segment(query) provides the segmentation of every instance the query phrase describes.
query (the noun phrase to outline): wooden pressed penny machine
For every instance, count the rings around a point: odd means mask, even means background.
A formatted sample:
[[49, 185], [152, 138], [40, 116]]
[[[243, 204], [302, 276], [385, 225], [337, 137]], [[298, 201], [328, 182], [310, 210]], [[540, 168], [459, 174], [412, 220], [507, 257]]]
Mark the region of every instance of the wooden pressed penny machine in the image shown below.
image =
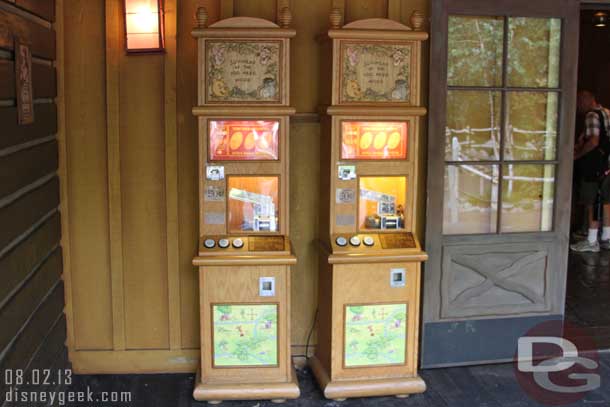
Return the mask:
[[199, 120], [199, 175], [200, 237], [198, 254], [192, 262], [199, 269], [201, 338], [201, 364], [194, 393], [194, 399], [217, 403], [223, 400], [268, 399], [278, 402], [298, 397], [300, 393], [291, 360], [290, 347], [290, 266], [296, 263], [288, 237], [288, 144], [289, 118], [294, 112], [289, 100], [289, 70], [290, 40], [295, 34], [295, 30], [288, 28], [292, 16], [287, 8], [281, 10], [279, 17], [280, 25], [259, 18], [237, 17], [225, 19], [207, 27], [207, 13], [203, 7], [197, 11], [198, 26], [192, 32], [198, 43], [198, 105], [192, 110]]
[[342, 14], [337, 10], [331, 12], [331, 28], [323, 41], [329, 67], [323, 67], [322, 75], [327, 74], [327, 88], [323, 107], [321, 153], [322, 177], [321, 248], [319, 280], [319, 306], [318, 343], [315, 356], [310, 360], [313, 371], [327, 398], [339, 400], [352, 397], [395, 395], [401, 397], [425, 391], [426, 385], [417, 372], [418, 327], [419, 323], [421, 264], [427, 257], [415, 235], [418, 182], [418, 145], [420, 122], [427, 110], [421, 106], [420, 77], [421, 45], [429, 36], [421, 31], [422, 15], [416, 12], [412, 18], [413, 29], [390, 19], [359, 20], [341, 27]]

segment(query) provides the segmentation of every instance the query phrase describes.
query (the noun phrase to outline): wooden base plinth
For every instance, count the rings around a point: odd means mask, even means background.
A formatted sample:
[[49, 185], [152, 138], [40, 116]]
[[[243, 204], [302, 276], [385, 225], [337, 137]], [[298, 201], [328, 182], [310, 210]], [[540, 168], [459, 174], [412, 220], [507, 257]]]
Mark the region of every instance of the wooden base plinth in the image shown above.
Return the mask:
[[292, 372], [291, 380], [287, 382], [271, 383], [202, 383], [200, 371], [197, 372], [196, 385], [193, 394], [194, 399], [198, 401], [207, 401], [211, 404], [217, 404], [225, 400], [270, 400], [276, 403], [281, 403], [288, 399], [296, 399], [301, 395], [295, 370], [291, 368]]
[[376, 379], [339, 380], [331, 381], [330, 377], [320, 362], [315, 356], [310, 359], [310, 366], [326, 398], [341, 401], [347, 398], [362, 397], [391, 396], [405, 397], [411, 394], [422, 393], [426, 390], [426, 383], [418, 376], [413, 377]]

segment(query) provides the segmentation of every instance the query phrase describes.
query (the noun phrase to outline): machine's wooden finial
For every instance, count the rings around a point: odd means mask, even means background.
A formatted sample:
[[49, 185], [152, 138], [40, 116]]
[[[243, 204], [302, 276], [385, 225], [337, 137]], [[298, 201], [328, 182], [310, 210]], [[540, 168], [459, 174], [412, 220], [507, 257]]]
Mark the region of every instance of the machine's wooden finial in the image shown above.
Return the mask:
[[279, 17], [279, 24], [282, 28], [286, 28], [290, 27], [292, 20], [292, 15], [291, 11], [288, 7], [284, 7], [280, 10]]
[[331, 11], [329, 18], [331, 28], [334, 29], [340, 29], [342, 25], [343, 15], [342, 11], [338, 8], [333, 8]]
[[422, 30], [425, 19], [425, 17], [424, 13], [418, 10], [414, 10], [410, 18], [410, 23], [412, 27], [415, 31], [420, 31]]
[[207, 27], [208, 20], [209, 16], [206, 8], [202, 6], [198, 8], [196, 14], [196, 18], [198, 26], [196, 27], [201, 29]]

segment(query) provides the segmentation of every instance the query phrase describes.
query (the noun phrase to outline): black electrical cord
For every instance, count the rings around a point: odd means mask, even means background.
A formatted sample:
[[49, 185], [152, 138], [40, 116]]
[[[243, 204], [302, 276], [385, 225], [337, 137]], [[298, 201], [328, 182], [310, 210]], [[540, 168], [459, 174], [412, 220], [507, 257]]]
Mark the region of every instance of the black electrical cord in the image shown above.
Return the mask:
[[314, 317], [310, 331], [309, 331], [306, 343], [305, 354], [305, 358], [308, 360], [310, 358], [309, 353], [309, 348], [311, 337], [315, 328], [317, 322], [318, 316], [318, 309], [316, 309]]

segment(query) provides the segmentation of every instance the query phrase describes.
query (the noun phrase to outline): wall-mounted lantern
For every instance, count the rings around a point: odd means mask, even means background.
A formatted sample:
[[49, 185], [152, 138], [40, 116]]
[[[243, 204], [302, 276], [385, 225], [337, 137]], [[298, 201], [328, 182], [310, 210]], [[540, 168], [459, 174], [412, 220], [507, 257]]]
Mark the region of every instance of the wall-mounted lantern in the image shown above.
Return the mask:
[[608, 22], [608, 16], [607, 12], [599, 11], [594, 14], [593, 18], [593, 22], [596, 28], [597, 27], [606, 27], [606, 26]]
[[164, 23], [163, 0], [124, 0], [125, 29], [126, 35], [126, 49], [127, 53], [155, 53], [164, 51]]

